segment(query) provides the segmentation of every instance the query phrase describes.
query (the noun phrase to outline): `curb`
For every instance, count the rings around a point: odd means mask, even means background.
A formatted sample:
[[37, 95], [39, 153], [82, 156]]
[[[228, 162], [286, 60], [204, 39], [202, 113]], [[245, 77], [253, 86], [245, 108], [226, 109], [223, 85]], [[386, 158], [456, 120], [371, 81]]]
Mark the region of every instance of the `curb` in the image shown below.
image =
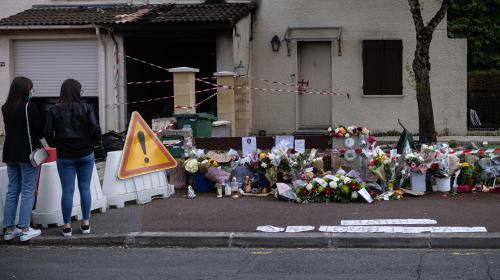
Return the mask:
[[429, 249], [500, 249], [500, 233], [454, 234], [433, 234], [429, 233], [419, 234], [380, 234], [322, 233], [318, 232], [302, 233], [267, 233], [245, 232], [134, 232], [127, 234], [98, 234], [86, 236], [76, 236], [69, 238], [65, 238], [57, 236], [42, 236], [25, 243], [18, 241], [0, 242], [0, 245], [43, 247], [49, 246], [58, 247], [114, 247], [137, 248], [168, 247], [199, 248], [205, 247], [228, 248], [404, 248]]

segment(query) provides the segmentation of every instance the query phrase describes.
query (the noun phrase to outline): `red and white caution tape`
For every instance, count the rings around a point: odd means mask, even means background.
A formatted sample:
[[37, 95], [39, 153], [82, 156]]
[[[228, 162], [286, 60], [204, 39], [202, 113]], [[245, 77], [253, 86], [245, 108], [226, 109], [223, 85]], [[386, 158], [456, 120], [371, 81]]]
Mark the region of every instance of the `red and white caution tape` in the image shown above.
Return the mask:
[[268, 79], [260, 78], [251, 78], [252, 80], [256, 80], [274, 84], [293, 87], [297, 88], [301, 88], [303, 90], [299, 92], [304, 94], [304, 91], [313, 92], [318, 94], [329, 95], [341, 96], [345, 96], [349, 97], [349, 94], [342, 94], [336, 93], [332, 91], [320, 90], [312, 88], [305, 86], [301, 86], [297, 84], [291, 84], [277, 81], [273, 81]]
[[497, 149], [489, 149], [471, 150], [467, 150], [450, 152], [449, 154], [457, 155], [464, 154], [469, 154], [492, 153], [500, 153], [500, 148], [495, 148]]
[[107, 104], [106, 107], [115, 106], [121, 105], [134, 104], [142, 103], [155, 101], [169, 99], [175, 97], [173, 96], [164, 96], [166, 97], [162, 97], [150, 99], [137, 101], [126, 102], [114, 104]]
[[[281, 89], [268, 89], [264, 88], [248, 87], [235, 87], [238, 88], [246, 88], [252, 90], [263, 92], [267, 92], [286, 93], [294, 93], [305, 94], [324, 95], [341, 95], [339, 94], [334, 94], [330, 92], [326, 92], [308, 91], [291, 90]], [[350, 97], [349, 96], [348, 93], [346, 96]]]
[[216, 96], [217, 96], [218, 92], [215, 93], [203, 100], [196, 104], [195, 107], [197, 107], [205, 102], [210, 99]]
[[174, 80], [160, 80], [156, 81], [148, 81], [132, 82], [128, 82], [125, 84], [130, 85], [138, 85], [145, 84], [162, 83], [169, 83], [173, 81]]
[[163, 67], [146, 61], [133, 57], [129, 56], [130, 55], [125, 55], [125, 57], [126, 57], [133, 60], [149, 65], [163, 70], [168, 71], [168, 68]]
[[[114, 104], [107, 104], [106, 107], [122, 105], [131, 104], [135, 104], [149, 102], [163, 100], [167, 99], [174, 98], [174, 96], [167, 96], [163, 97], [149, 99], [136, 101], [126, 102]], [[200, 90], [195, 92], [195, 94], [198, 93], [200, 93], [212, 91], [218, 89], [216, 88], [210, 88], [208, 89]], [[214, 96], [211, 96], [206, 99], [208, 99]], [[192, 107], [188, 107], [191, 109], [192, 109]], [[183, 108], [181, 109], [185, 109], [187, 108]]]

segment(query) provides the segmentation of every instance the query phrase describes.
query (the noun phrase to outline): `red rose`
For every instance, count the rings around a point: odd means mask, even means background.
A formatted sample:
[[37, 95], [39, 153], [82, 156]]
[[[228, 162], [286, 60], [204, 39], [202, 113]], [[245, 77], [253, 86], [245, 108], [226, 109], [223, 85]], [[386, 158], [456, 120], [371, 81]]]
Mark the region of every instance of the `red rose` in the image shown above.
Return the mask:
[[312, 189], [313, 194], [314, 193], [318, 193], [318, 187], [317, 189], [316, 187]]
[[357, 191], [358, 190], [358, 186], [357, 185], [353, 183], [351, 186], [352, 191]]
[[439, 169], [439, 164], [437, 163], [432, 163], [431, 165], [431, 169], [435, 170]]
[[326, 188], [324, 192], [325, 192], [325, 196], [331, 196], [333, 194], [333, 190], [330, 188]]
[[310, 193], [309, 192], [305, 187], [301, 189], [301, 195], [306, 196]]

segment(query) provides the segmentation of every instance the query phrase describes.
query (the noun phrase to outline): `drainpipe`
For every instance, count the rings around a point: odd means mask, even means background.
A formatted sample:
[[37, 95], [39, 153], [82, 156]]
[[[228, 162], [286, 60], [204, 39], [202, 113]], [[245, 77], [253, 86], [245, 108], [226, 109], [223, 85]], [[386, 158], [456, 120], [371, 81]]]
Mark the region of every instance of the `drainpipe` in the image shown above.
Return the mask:
[[114, 44], [114, 56], [115, 60], [114, 67], [114, 71], [113, 75], [114, 79], [114, 88], [113, 92], [114, 96], [114, 102], [115, 104], [113, 106], [114, 110], [114, 114], [115, 128], [117, 132], [119, 129], [119, 123], [118, 102], [119, 70], [119, 56], [118, 51], [119, 49], [118, 44], [114, 35], [111, 30], [108, 30], [108, 33], [112, 39]]
[[105, 92], [106, 86], [105, 81], [106, 81], [105, 77], [106, 69], [105, 70], [106, 64], [106, 47], [100, 32], [100, 29], [97, 25], [95, 28], [98, 45], [98, 52], [99, 50], [98, 59], [99, 59], [98, 64], [99, 87], [98, 88], [99, 92], [98, 96], [99, 98], [98, 102], [99, 112], [99, 118], [101, 127], [104, 132], [108, 131], [107, 130], [106, 111], [106, 97]]

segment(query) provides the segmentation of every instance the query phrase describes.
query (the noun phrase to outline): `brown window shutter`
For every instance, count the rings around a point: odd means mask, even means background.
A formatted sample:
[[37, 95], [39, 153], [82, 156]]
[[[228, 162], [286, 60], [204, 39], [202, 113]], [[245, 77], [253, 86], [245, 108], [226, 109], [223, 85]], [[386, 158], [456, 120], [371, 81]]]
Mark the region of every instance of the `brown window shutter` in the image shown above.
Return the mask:
[[402, 95], [402, 76], [403, 72], [402, 65], [402, 40], [383, 40], [383, 60], [382, 83], [382, 94], [387, 95]]
[[382, 94], [382, 84], [383, 56], [381, 55], [383, 51], [383, 42], [379, 40], [363, 40], [363, 91], [364, 95], [377, 95]]

